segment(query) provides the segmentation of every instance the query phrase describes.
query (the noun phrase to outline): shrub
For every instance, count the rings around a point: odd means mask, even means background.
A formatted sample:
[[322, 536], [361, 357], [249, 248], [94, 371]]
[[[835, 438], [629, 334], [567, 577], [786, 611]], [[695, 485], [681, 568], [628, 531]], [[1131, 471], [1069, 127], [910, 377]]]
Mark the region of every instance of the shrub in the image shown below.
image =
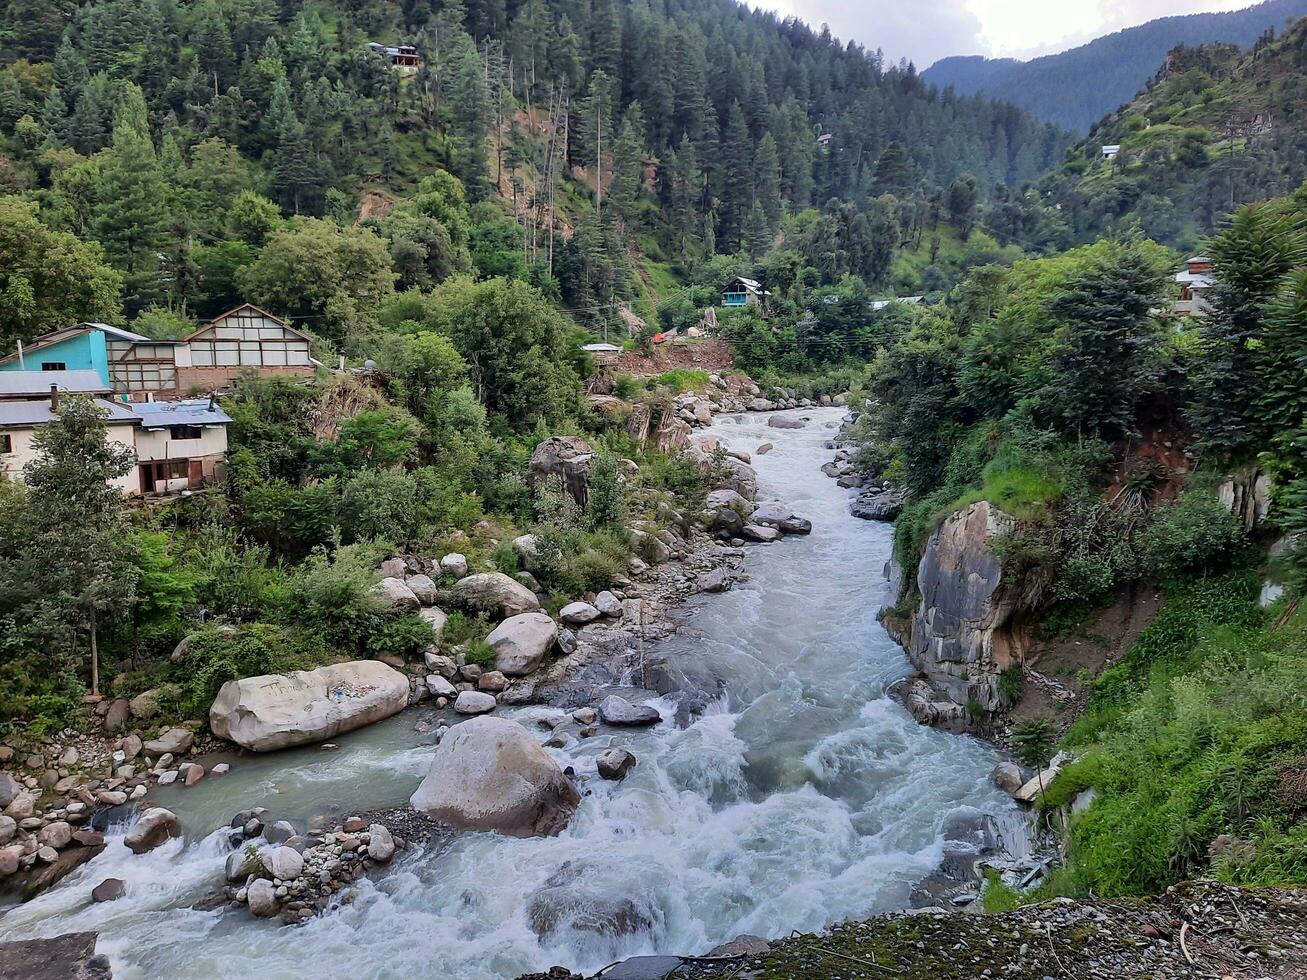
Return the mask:
[[1142, 548], [1149, 566], [1161, 576], [1170, 577], [1189, 572], [1211, 572], [1227, 567], [1237, 558], [1246, 540], [1242, 526], [1214, 495], [1203, 490], [1192, 489], [1184, 492], [1175, 503], [1158, 509], [1156, 519], [1142, 534]]
[[374, 653], [390, 653], [408, 657], [415, 656], [433, 644], [436, 638], [430, 623], [415, 614], [382, 619], [365, 638], [366, 649]]
[[255, 623], [233, 629], [209, 625], [194, 635], [188, 644], [180, 664], [181, 696], [175, 708], [182, 717], [205, 716], [220, 687], [229, 680], [299, 669], [310, 669], [325, 661], [319, 656], [315, 656], [286, 629], [270, 623]]
[[616, 397], [626, 400], [632, 400], [639, 392], [641, 387], [638, 381], [632, 376], [628, 374], [621, 374], [616, 377], [614, 383], [613, 392]]

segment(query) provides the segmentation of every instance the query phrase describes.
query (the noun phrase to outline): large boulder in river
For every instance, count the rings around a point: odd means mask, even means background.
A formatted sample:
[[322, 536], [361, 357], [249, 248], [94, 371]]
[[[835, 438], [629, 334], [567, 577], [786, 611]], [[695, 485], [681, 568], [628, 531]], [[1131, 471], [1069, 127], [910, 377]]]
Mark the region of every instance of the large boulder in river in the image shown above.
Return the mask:
[[781, 415], [772, 415], [768, 420], [768, 426], [773, 428], [784, 429], [800, 429], [805, 427], [807, 423], [805, 419], [793, 416]]
[[457, 604], [476, 612], [489, 613], [503, 618], [539, 610], [539, 600], [533, 592], [507, 575], [498, 572], [472, 574], [459, 580], [453, 588], [454, 599]]
[[537, 670], [544, 660], [557, 637], [557, 624], [547, 615], [540, 612], [529, 612], [507, 618], [489, 634], [485, 641], [495, 653], [495, 669], [508, 676], [524, 676]]
[[269, 751], [326, 740], [393, 715], [408, 705], [409, 683], [403, 674], [380, 661], [364, 660], [321, 667], [314, 670], [253, 677], [230, 681], [223, 685], [210, 710], [210, 725], [214, 733], [253, 751]]
[[146, 811], [128, 831], [123, 842], [134, 854], [142, 854], [154, 849], [173, 837], [181, 836], [180, 820], [172, 811], [159, 807], [155, 807]]
[[904, 503], [904, 496], [901, 492], [892, 490], [866, 492], [858, 496], [849, 507], [851, 515], [860, 519], [887, 522], [895, 521], [902, 511]]
[[779, 501], [769, 501], [758, 506], [751, 517], [751, 523], [777, 529], [786, 534], [809, 534], [812, 529], [811, 521], [797, 515], [785, 504]]
[[917, 570], [917, 586], [922, 599], [913, 615], [906, 645], [909, 659], [931, 684], [959, 706], [977, 705], [989, 713], [1002, 707], [998, 677], [1003, 670], [1023, 661], [1034, 619], [1031, 614], [1047, 584], [1047, 572], [1033, 571], [1007, 582], [1001, 558], [994, 553], [994, 541], [1014, 528], [1015, 520], [988, 501], [979, 501], [951, 515], [929, 537]]
[[565, 828], [579, 805], [579, 794], [565, 774], [522, 724], [494, 717], [478, 717], [451, 728], [437, 747], [428, 774], [410, 800], [414, 807], [433, 818], [462, 830], [493, 831], [514, 837], [553, 836]]

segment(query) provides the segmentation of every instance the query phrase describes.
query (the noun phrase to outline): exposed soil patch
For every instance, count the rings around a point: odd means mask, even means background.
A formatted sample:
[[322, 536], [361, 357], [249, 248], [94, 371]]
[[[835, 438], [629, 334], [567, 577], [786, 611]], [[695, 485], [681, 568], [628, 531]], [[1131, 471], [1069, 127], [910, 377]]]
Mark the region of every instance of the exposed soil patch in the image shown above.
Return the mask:
[[724, 372], [734, 368], [733, 354], [729, 345], [725, 341], [705, 338], [681, 344], [663, 344], [649, 352], [623, 351], [619, 356], [616, 372], [630, 374], [637, 377], [652, 376], [676, 369], [695, 369], [713, 372]]
[[1018, 724], [1040, 718], [1052, 720], [1060, 731], [1084, 711], [1093, 681], [1126, 654], [1160, 609], [1164, 597], [1161, 587], [1154, 583], [1136, 583], [1118, 594], [1110, 604], [1093, 611], [1064, 635], [1042, 639], [1037, 635], [1026, 658], [1022, 697], [1005, 717], [1010, 724]]

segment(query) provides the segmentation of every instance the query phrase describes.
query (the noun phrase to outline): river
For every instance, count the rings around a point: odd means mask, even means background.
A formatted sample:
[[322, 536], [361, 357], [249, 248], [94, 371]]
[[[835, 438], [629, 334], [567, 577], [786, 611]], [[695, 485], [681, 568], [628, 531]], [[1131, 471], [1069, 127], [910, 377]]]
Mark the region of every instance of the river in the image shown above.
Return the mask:
[[[700, 953], [741, 933], [776, 936], [907, 905], [912, 886], [939, 866], [949, 825], [985, 813], [1013, 822], [1014, 803], [987, 781], [998, 754], [982, 742], [921, 727], [884, 692], [910, 670], [905, 656], [875, 620], [887, 594], [882, 568], [891, 550], [891, 526], [855, 520], [847, 514], [848, 493], [819, 472], [842, 409], [810, 409], [805, 429], [770, 429], [763, 414], [719, 418], [713, 430], [731, 446], [751, 452], [767, 441], [775, 450], [754, 458], [764, 499], [776, 496], [813, 521], [813, 534], [747, 549], [747, 579], [725, 595], [695, 597], [681, 613], [688, 627], [663, 643], [662, 652], [725, 680], [726, 696], [683, 730], [670, 719], [646, 731], [611, 732], [550, 753], [585, 777], [585, 796], [571, 827], [557, 838], [520, 840], [485, 834], [464, 834], [442, 849], [411, 848], [372, 880], [360, 880], [355, 901], [296, 928], [252, 919], [245, 910], [188, 910], [220, 880], [227, 847], [217, 831], [238, 809], [266, 805], [269, 819], [331, 810], [340, 815], [404, 802], [423, 776], [434, 736], [415, 730], [413, 711], [341, 739], [337, 753], [306, 749], [257, 758], [241, 756], [228, 776], [152, 796], [179, 813], [189, 834], [141, 857], [129, 854], [118, 827], [103, 853], [46, 894], [0, 917], [0, 940], [96, 930], [118, 978], [414, 978], [418, 977], [499, 978], [560, 963], [588, 973], [622, 957], [646, 953]], [[563, 868], [575, 904], [553, 903], [554, 931], [542, 940], [530, 926], [531, 897]], [[595, 756], [613, 744], [631, 749], [640, 763], [621, 784], [594, 779]], [[602, 935], [585, 928], [588, 912], [616, 903], [634, 934]], [[89, 889], [108, 876], [125, 880], [125, 898], [90, 905]], [[529, 716], [529, 709], [500, 709], [506, 716]]]

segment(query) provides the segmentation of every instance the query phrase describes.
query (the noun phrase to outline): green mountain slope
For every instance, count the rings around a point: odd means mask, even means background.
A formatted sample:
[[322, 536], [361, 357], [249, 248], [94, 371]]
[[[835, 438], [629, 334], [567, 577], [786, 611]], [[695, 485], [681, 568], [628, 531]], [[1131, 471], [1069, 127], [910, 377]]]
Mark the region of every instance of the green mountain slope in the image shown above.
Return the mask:
[[1013, 59], [988, 59], [978, 56], [943, 58], [923, 72], [922, 79], [943, 89], [949, 86], [963, 94], [981, 93], [1016, 104], [1039, 118], [1082, 133], [1106, 113], [1131, 100], [1142, 87], [1169, 50], [1180, 44], [1191, 46], [1221, 42], [1248, 48], [1268, 30], [1283, 31], [1292, 21], [1307, 14], [1307, 0], [1268, 0], [1243, 10], [1161, 18], [1099, 38], [1076, 48], [1024, 62]]
[[[1277, 40], [1259, 43], [1250, 53], [1225, 44], [1174, 50], [1143, 94], [1097, 124], [1087, 139], [1068, 153], [1068, 163], [1040, 183], [1046, 201], [1059, 207], [1081, 239], [1091, 237], [1113, 226], [1137, 222], [1152, 237], [1188, 248], [1214, 229], [1223, 213], [1237, 205], [1288, 193], [1307, 177], [1307, 21]], [[1120, 154], [1113, 160], [1102, 159], [1102, 145], [1121, 145]]]

